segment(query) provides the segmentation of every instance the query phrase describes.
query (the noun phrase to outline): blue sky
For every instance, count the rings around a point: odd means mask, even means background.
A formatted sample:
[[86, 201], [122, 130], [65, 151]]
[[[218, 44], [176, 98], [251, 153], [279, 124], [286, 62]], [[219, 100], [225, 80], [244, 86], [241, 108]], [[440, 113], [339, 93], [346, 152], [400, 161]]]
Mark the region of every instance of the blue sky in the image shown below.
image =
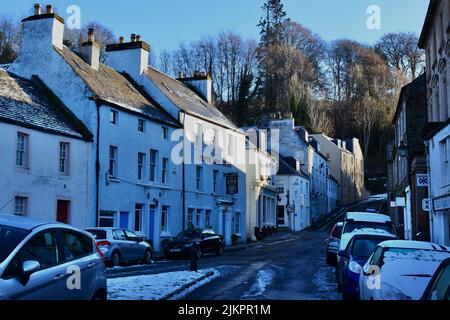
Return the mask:
[[[258, 38], [259, 31], [256, 25], [262, 13], [260, 8], [265, 0], [132, 0], [122, 1], [100, 0], [54, 0], [58, 13], [65, 18], [69, 17], [66, 11], [69, 5], [78, 5], [81, 9], [82, 23], [97, 21], [110, 27], [118, 36], [123, 35], [128, 38], [131, 33], [141, 34], [145, 41], [149, 42], [156, 51], [174, 48], [178, 42], [196, 40], [205, 35], [224, 30], [233, 30], [247, 37]], [[344, 37], [357, 40], [371, 45], [386, 32], [409, 31], [419, 34], [425, 17], [428, 0], [284, 0], [285, 8], [290, 18], [303, 24], [322, 36], [326, 40], [332, 40]], [[1, 5], [0, 14], [7, 14], [19, 18], [28, 16], [36, 0], [20, 0]], [[378, 5], [381, 10], [382, 30], [367, 30], [366, 23], [368, 16], [366, 11], [369, 5]]]

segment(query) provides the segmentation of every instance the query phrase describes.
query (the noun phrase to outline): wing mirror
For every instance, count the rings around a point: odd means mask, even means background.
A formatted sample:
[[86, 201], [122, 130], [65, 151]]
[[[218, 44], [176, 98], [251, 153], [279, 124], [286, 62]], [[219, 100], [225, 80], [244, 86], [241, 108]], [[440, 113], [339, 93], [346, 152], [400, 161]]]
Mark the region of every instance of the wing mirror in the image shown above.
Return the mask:
[[28, 282], [31, 275], [36, 272], [40, 269], [40, 263], [37, 261], [24, 261], [22, 265], [22, 273], [20, 279], [21, 283], [25, 286], [27, 282]]

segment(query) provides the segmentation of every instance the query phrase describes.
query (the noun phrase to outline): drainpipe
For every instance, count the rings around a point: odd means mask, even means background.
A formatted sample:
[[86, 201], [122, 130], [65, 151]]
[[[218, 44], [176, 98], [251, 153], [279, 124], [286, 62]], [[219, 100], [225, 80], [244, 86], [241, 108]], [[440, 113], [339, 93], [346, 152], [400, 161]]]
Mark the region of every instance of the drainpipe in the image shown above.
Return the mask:
[[96, 169], [96, 220], [95, 224], [98, 228], [99, 224], [99, 194], [100, 172], [100, 163], [99, 158], [100, 136], [100, 108], [101, 104], [97, 101], [96, 100], [97, 112], [97, 133], [96, 154], [96, 161], [95, 165]]
[[[182, 140], [183, 146], [183, 152], [182, 173], [182, 213], [183, 211], [182, 218], [182, 227], [183, 231], [186, 230], [186, 213], [187, 215], [186, 208], [186, 170], [185, 159], [186, 155], [185, 144], [185, 134], [183, 134], [183, 142]], [[180, 116], [183, 129], [184, 131], [185, 117], [185, 113], [181, 111]]]
[[433, 223], [434, 207], [432, 197], [431, 176], [430, 167], [431, 169], [429, 153], [430, 142], [431, 141], [428, 140], [424, 141], [426, 152], [426, 160], [428, 179], [428, 196], [430, 200], [431, 208], [429, 212], [429, 221], [430, 237], [430, 241], [433, 242], [434, 240], [434, 232]]

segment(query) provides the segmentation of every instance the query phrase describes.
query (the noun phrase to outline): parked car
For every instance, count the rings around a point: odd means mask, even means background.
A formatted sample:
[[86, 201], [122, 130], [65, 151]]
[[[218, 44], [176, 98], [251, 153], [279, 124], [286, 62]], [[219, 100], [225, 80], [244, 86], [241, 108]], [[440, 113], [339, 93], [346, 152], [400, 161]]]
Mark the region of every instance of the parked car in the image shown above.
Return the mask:
[[194, 249], [199, 259], [204, 253], [214, 253], [217, 255], [221, 255], [224, 250], [224, 241], [222, 236], [216, 234], [213, 230], [207, 229], [196, 229], [194, 230], [185, 230], [180, 233], [172, 240], [166, 244], [164, 250], [165, 256], [169, 259], [176, 256], [190, 256]]
[[339, 247], [339, 243], [341, 236], [343, 226], [343, 222], [337, 222], [333, 227], [331, 231], [330, 235], [328, 239], [326, 239], [327, 246], [326, 255], [326, 261], [328, 265], [336, 265], [337, 261], [337, 256]]
[[344, 251], [352, 237], [355, 233], [355, 231], [369, 231], [374, 229], [379, 230], [383, 230], [387, 233], [395, 236], [397, 235], [391, 219], [389, 216], [384, 215], [375, 213], [361, 212], [348, 212], [344, 221], [344, 224], [340, 242], [339, 251]]
[[92, 235], [80, 229], [67, 225], [55, 223], [48, 223], [11, 215], [0, 215], [0, 299], [25, 300], [105, 300], [107, 296], [107, 284], [103, 256], [98, 248]]
[[345, 251], [340, 251], [339, 254], [341, 258], [337, 267], [342, 283], [343, 300], [359, 300], [359, 279], [362, 268], [366, 263], [378, 244], [384, 241], [396, 239], [394, 235], [382, 235], [370, 233], [361, 233], [363, 234], [358, 234], [352, 237]]
[[433, 300], [450, 301], [450, 257], [442, 262], [433, 276], [423, 294], [421, 300]]
[[96, 241], [98, 246], [105, 257], [105, 261], [109, 267], [114, 267], [119, 266], [124, 263], [138, 262], [142, 262], [149, 265], [152, 261], [153, 250], [151, 246], [144, 238], [140, 237], [133, 232], [125, 229], [115, 228], [91, 228], [86, 230], [93, 235]]
[[364, 266], [359, 280], [360, 296], [361, 300], [416, 300], [420, 299], [432, 277], [441, 263], [441, 262], [450, 257], [450, 252], [449, 248], [428, 242], [408, 241], [402, 240], [394, 240], [392, 241], [386, 241], [379, 244], [372, 255]]

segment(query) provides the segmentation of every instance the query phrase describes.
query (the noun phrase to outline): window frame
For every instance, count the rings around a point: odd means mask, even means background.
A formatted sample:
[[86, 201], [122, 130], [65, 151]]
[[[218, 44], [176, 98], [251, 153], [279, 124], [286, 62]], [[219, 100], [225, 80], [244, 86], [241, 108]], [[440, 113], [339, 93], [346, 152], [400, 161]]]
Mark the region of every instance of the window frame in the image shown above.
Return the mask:
[[138, 118], [138, 124], [137, 126], [138, 132], [143, 133], [145, 134], [146, 132], [146, 120], [142, 118]]
[[164, 184], [168, 183], [169, 174], [169, 164], [170, 166], [169, 160], [168, 158], [164, 158], [163, 156], [162, 161], [162, 168], [161, 183]]
[[110, 125], [117, 126], [119, 122], [119, 113], [118, 111], [114, 109], [110, 109], [109, 121]]
[[[70, 172], [71, 146], [71, 142], [61, 141], [59, 143], [59, 174], [67, 176], [70, 176]], [[64, 171], [61, 170], [62, 166], [62, 161], [64, 161]], [[62, 154], [63, 150], [63, 146], [65, 147], [64, 154], [64, 158]]]
[[113, 145], [110, 145], [109, 148], [109, 165], [108, 172], [110, 176], [110, 177], [115, 178], [117, 177], [118, 169], [118, 147]]
[[[141, 203], [137, 203], [135, 204], [134, 217], [133, 224], [135, 233], [136, 232], [142, 232], [143, 226], [143, 216], [145, 205]], [[139, 225], [139, 229], [138, 227]]]
[[[24, 195], [16, 195], [14, 199], [14, 211], [13, 211], [15, 216], [26, 217], [28, 216], [29, 206], [29, 197]], [[17, 200], [20, 200], [18, 199], [24, 200], [23, 207], [23, 214], [18, 214], [17, 207]]]
[[[161, 223], [160, 225], [161, 229], [161, 233], [169, 233], [169, 212], [170, 208], [171, 207], [163, 205], [161, 209]], [[165, 222], [165, 224], [162, 223]]]
[[199, 193], [200, 192], [203, 190], [203, 186], [202, 182], [203, 178], [203, 167], [201, 166], [196, 166], [196, 189]]
[[[150, 170], [149, 174], [149, 178], [150, 182], [156, 182], [158, 177], [157, 178], [158, 169], [157, 171], [158, 165], [158, 157], [159, 153], [158, 150], [154, 149], [150, 149], [149, 164], [149, 168]], [[153, 158], [154, 155], [154, 160]]]
[[[17, 131], [16, 136], [16, 159], [15, 163], [17, 168], [28, 170], [30, 169], [30, 135], [21, 131]], [[19, 157], [19, 153], [20, 155], [21, 164], [18, 163]], [[23, 142], [19, 142], [21, 136], [22, 138], [23, 136]], [[21, 143], [22, 149], [19, 149], [19, 143]]]
[[137, 177], [138, 180], [140, 181], [144, 180], [145, 175], [146, 159], [146, 154], [141, 152], [138, 152]]

